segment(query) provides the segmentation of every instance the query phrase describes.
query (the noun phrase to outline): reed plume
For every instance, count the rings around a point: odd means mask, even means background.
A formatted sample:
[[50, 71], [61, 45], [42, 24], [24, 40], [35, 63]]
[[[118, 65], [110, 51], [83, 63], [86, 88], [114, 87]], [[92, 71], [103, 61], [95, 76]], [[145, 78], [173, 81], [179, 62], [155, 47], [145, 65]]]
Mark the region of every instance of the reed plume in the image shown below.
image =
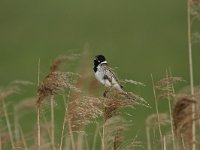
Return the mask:
[[50, 97], [58, 94], [63, 93], [66, 88], [69, 88], [76, 91], [80, 92], [80, 90], [74, 86], [75, 82], [77, 77], [80, 77], [80, 75], [72, 72], [64, 72], [58, 71], [60, 65], [66, 60], [73, 60], [77, 57], [73, 56], [61, 56], [57, 58], [56, 58], [54, 62], [52, 63], [50, 68], [50, 72], [43, 80], [40, 84], [38, 88], [38, 93], [37, 106], [40, 107], [41, 103], [46, 99], [50, 98]]
[[80, 130], [80, 128], [87, 125], [91, 123], [94, 123], [97, 118], [103, 115], [102, 106], [102, 102], [101, 98], [98, 98], [90, 96], [83, 96], [76, 99], [69, 103], [68, 116], [67, 120], [69, 121], [72, 126], [72, 131]]
[[175, 134], [178, 139], [183, 138], [185, 144], [186, 142], [187, 146], [191, 146], [192, 142], [192, 130], [193, 119], [192, 115], [193, 113], [192, 109], [192, 105], [196, 105], [197, 103], [197, 101], [188, 96], [184, 96], [179, 98], [178, 99], [174, 107], [173, 113], [174, 127]]
[[[123, 93], [111, 88], [106, 90], [106, 95], [104, 91], [104, 123], [102, 127], [102, 149], [108, 150], [114, 148], [114, 150], [118, 150], [122, 148], [123, 141], [122, 132], [128, 128], [130, 124], [126, 121], [125, 121], [120, 112], [121, 107], [122, 108], [133, 108], [137, 105], [143, 105], [149, 107], [148, 103], [141, 97], [131, 92], [127, 92]], [[131, 83], [137, 85], [143, 85], [145, 84], [131, 80], [123, 80], [123, 83]], [[115, 126], [114, 130], [113, 126]]]
[[169, 76], [168, 72], [167, 70], [167, 74], [166, 77], [156, 82], [154, 86], [158, 93], [158, 99], [170, 99], [170, 100], [174, 99], [175, 95], [174, 90], [174, 85], [181, 82], [185, 82], [186, 81], [181, 78], [182, 77], [177, 77]]

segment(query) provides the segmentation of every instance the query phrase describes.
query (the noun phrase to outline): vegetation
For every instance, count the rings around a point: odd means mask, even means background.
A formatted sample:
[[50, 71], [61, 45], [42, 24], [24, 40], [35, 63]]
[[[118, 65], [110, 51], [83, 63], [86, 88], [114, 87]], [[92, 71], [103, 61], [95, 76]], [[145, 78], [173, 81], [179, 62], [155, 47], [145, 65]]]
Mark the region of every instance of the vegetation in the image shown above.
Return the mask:
[[[146, 141], [141, 141], [138, 139], [139, 133], [130, 137], [125, 133], [129, 132], [136, 119], [133, 119], [135, 109], [152, 109], [148, 102], [148, 98], [144, 98], [131, 91], [127, 91], [127, 95], [118, 92], [113, 89], [106, 89], [106, 94], [94, 78], [90, 71], [92, 66], [84, 62], [91, 57], [87, 46], [81, 54], [64, 55], [57, 57], [52, 63], [49, 68], [49, 72], [44, 76], [41, 72], [41, 59], [38, 60], [37, 83], [26, 81], [17, 80], [0, 89], [0, 150], [4, 150], [9, 149], [18, 150], [22, 149], [29, 150], [33, 149], [44, 150], [48, 149], [57, 150], [67, 149], [72, 150], [130, 150], [135, 149], [160, 150], [165, 150], [169, 149], [176, 150], [196, 150], [200, 148], [200, 111], [199, 113], [200, 105], [200, 87], [194, 86], [194, 82], [192, 52], [192, 45], [199, 42], [199, 32], [193, 32], [193, 25], [200, 20], [200, 1], [196, 0], [188, 0], [188, 47], [190, 83], [190, 88], [186, 87], [180, 87], [184, 90], [178, 90], [174, 87], [185, 81], [182, 77], [173, 76], [171, 69], [166, 69], [165, 76], [157, 82], [151, 73], [152, 87], [152, 95], [154, 96], [155, 112], [148, 115], [145, 121], [146, 137]], [[35, 86], [36, 95], [14, 103], [10, 102], [19, 94], [24, 94], [25, 88]], [[28, 131], [23, 124], [27, 122], [22, 115], [32, 113], [31, 117], [35, 118], [32, 123], [33, 129]], [[140, 82], [129, 79], [119, 80], [123, 84], [131, 84], [135, 86], [145, 86], [145, 84]], [[77, 69], [72, 71], [65, 66], [69, 63], [75, 63], [79, 62]], [[162, 112], [159, 107], [161, 103], [167, 104], [168, 112]], [[57, 118], [58, 114], [60, 119]]]

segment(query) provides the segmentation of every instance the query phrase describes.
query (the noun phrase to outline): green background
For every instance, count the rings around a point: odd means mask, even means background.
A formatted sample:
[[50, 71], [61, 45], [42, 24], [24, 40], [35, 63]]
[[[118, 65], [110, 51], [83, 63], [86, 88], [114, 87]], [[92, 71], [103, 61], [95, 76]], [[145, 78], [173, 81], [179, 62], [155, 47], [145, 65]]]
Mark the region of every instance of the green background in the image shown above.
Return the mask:
[[[131, 130], [130, 134], [133, 138], [137, 132], [140, 139], [145, 143], [145, 135], [144, 126], [145, 118], [150, 114], [155, 112], [150, 74], [154, 75], [155, 81], [164, 77], [166, 69], [170, 68], [175, 76], [183, 77], [187, 82], [181, 86], [189, 85], [188, 47], [187, 40], [187, 2], [180, 0], [152, 0], [148, 1], [134, 0], [59, 0], [36, 0], [32, 1], [22, 0], [15, 1], [11, 0], [0, 0], [0, 85], [4, 86], [13, 80], [20, 79], [37, 82], [37, 67], [38, 59], [41, 58], [41, 71], [43, 75], [47, 72], [52, 61], [56, 56], [70, 52], [81, 52], [86, 44], [89, 45], [91, 60], [87, 60], [92, 66], [93, 56], [100, 54], [104, 54], [107, 58], [107, 60], [111, 66], [118, 67], [117, 72], [119, 77], [125, 79], [131, 79], [145, 83], [147, 86], [143, 88], [128, 87], [127, 90], [132, 91], [136, 90], [138, 94], [142, 96], [152, 105], [152, 109], [148, 109], [141, 107], [134, 110], [134, 126]], [[200, 84], [200, 69], [199, 67], [200, 49], [200, 44], [195, 44], [193, 48], [194, 81], [196, 86]], [[165, 103], [160, 103], [160, 110], [164, 112], [167, 107]], [[194, 29], [199, 31], [199, 25]], [[34, 95], [35, 91], [30, 93]]]

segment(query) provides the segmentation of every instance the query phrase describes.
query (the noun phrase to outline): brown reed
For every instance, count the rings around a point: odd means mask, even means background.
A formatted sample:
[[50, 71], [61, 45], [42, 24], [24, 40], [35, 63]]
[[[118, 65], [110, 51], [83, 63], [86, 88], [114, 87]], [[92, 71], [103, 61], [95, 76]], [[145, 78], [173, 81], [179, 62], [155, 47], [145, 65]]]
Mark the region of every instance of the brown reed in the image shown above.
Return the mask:
[[[122, 134], [121, 136], [122, 131], [123, 131], [128, 128], [129, 125], [130, 124], [126, 122], [120, 114], [119, 111], [121, 108], [125, 108], [128, 107], [133, 108], [137, 105], [143, 105], [148, 106], [148, 103], [141, 97], [131, 92], [126, 92], [122, 93], [116, 90], [111, 88], [112, 89], [108, 89], [104, 95], [104, 123], [102, 127], [102, 149], [106, 149], [105, 150], [114, 148], [114, 150], [117, 150], [121, 148], [122, 140]], [[126, 82], [131, 83], [137, 83], [130, 80], [126, 80]], [[122, 123], [121, 124], [119, 127], [118, 125], [118, 121]], [[113, 126], [117, 127], [114, 129], [111, 127]], [[111, 144], [112, 142], [113, 144], [113, 145]]]
[[74, 100], [69, 103], [68, 113], [67, 117], [68, 116], [67, 120], [69, 121], [72, 126], [72, 131], [76, 131], [81, 129], [84, 126], [91, 123], [97, 118], [103, 114], [102, 107], [102, 103], [101, 98], [98, 98], [90, 96], [83, 96]]
[[64, 72], [58, 71], [60, 65], [64, 63], [64, 61], [69, 60], [73, 60], [76, 58], [74, 54], [73, 56], [60, 56], [54, 60], [50, 67], [50, 73], [47, 74], [47, 75], [39, 85], [38, 89], [38, 93], [37, 106], [40, 107], [41, 103], [46, 99], [63, 92], [67, 88], [69, 88], [78, 92], [80, 92], [80, 90], [74, 86], [76, 79], [74, 78], [80, 77], [80, 75], [72, 72]]
[[20, 85], [29, 85], [30, 83], [32, 84], [31, 82], [25, 81], [16, 80], [14, 81], [9, 84], [4, 88], [0, 90], [0, 98], [2, 105], [3, 110], [6, 121], [6, 124], [7, 126], [10, 139], [11, 145], [13, 149], [15, 148], [15, 144], [14, 137], [12, 132], [11, 125], [9, 117], [7, 108], [6, 103], [6, 99], [10, 96], [14, 94], [20, 93], [21, 89], [20, 90]]
[[192, 136], [193, 136], [192, 131], [193, 118], [192, 116], [193, 112], [192, 109], [192, 105], [196, 105], [197, 103], [197, 101], [192, 99], [192, 98], [188, 96], [183, 96], [185, 97], [180, 97], [177, 101], [174, 107], [173, 114], [174, 126], [175, 134], [177, 138], [183, 138], [185, 144], [186, 142], [187, 146], [187, 147], [193, 145]]

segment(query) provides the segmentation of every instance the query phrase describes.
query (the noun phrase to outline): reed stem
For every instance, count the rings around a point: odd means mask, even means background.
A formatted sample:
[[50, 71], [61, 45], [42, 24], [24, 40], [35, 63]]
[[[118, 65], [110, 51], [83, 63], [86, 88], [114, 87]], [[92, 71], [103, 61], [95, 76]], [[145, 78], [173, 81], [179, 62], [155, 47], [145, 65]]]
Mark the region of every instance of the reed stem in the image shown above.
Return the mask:
[[160, 121], [159, 113], [158, 109], [157, 98], [154, 84], [153, 75], [151, 74], [152, 83], [153, 89], [153, 91], [155, 103], [156, 110], [158, 122], [158, 127], [161, 140], [161, 146], [163, 150], [163, 140], [161, 128]]
[[[174, 150], [176, 150], [175, 142], [175, 138], [173, 125], [172, 112], [171, 104], [169, 87], [170, 89], [169, 85], [169, 81], [167, 84], [168, 93], [167, 96], [168, 102], [168, 106], [170, 119], [171, 131], [172, 135], [173, 149]], [[166, 72], [166, 78], [169, 79], [169, 75], [167, 69]], [[172, 86], [173, 92], [174, 95], [174, 89]]]
[[55, 134], [54, 129], [54, 96], [51, 96], [50, 100], [51, 102], [51, 143], [54, 150], [55, 150], [55, 140], [54, 139], [55, 135], [53, 134]]
[[8, 127], [8, 131], [11, 143], [12, 148], [13, 150], [15, 146], [14, 141], [13, 135], [12, 132], [11, 125], [9, 119], [7, 110], [6, 106], [5, 101], [3, 98], [2, 101], [3, 109], [6, 121], [7, 127]]
[[146, 130], [147, 144], [148, 150], [151, 150], [151, 146], [150, 133], [150, 129], [146, 124]]
[[[40, 127], [40, 108], [38, 105], [37, 110], [37, 142], [38, 150], [40, 150], [41, 142]], [[40, 85], [39, 81], [40, 83], [40, 59], [39, 57], [38, 63], [37, 78], [37, 85], [39, 89], [39, 83]]]
[[[191, 11], [191, 0], [188, 0], [187, 7], [187, 17], [188, 33], [188, 43], [189, 59], [189, 66], [190, 82], [190, 87], [191, 95], [194, 96], [194, 87], [193, 74], [193, 70], [192, 55], [192, 48], [191, 33], [191, 13], [190, 15]], [[195, 118], [195, 104], [192, 104], [192, 121], [193, 119], [192, 126], [192, 150], [196, 150], [196, 138], [195, 131], [196, 133]]]

